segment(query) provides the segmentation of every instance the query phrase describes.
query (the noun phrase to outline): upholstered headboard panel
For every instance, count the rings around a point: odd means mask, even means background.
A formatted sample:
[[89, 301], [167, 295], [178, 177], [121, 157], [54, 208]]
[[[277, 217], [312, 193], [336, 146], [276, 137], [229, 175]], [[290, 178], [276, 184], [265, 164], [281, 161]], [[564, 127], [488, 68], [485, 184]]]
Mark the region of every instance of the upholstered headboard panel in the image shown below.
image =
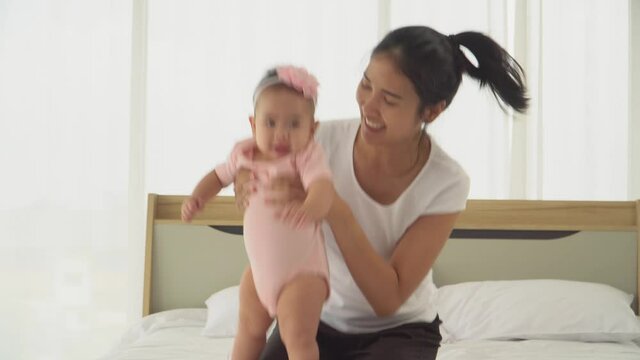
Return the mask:
[[[498, 200], [470, 200], [466, 209], [460, 217], [453, 233], [434, 266], [434, 280], [438, 286], [467, 281], [548, 278], [588, 281], [609, 284], [629, 293], [638, 294], [639, 268], [638, 202], [530, 201]], [[149, 198], [146, 247], [145, 280], [143, 314], [147, 314], [174, 308], [204, 307], [204, 300], [215, 291], [238, 283], [242, 271], [247, 264], [241, 233], [242, 218], [236, 207], [232, 197], [220, 197], [209, 203], [201, 214], [191, 224], [182, 224], [180, 220], [180, 205], [184, 197], [150, 194]]]

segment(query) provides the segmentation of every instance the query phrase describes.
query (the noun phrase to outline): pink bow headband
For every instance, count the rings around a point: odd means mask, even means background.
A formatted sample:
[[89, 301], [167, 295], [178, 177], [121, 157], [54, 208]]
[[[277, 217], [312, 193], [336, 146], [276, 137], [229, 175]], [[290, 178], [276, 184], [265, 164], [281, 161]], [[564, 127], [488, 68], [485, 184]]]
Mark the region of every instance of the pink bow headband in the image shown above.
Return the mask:
[[305, 98], [313, 100], [315, 106], [317, 102], [317, 88], [319, 84], [316, 78], [305, 69], [300, 67], [290, 66], [282, 66], [274, 68], [275, 72], [269, 71], [265, 77], [260, 82], [254, 92], [253, 99], [254, 107], [262, 91], [271, 86], [279, 84], [283, 84], [293, 89], [302, 94]]

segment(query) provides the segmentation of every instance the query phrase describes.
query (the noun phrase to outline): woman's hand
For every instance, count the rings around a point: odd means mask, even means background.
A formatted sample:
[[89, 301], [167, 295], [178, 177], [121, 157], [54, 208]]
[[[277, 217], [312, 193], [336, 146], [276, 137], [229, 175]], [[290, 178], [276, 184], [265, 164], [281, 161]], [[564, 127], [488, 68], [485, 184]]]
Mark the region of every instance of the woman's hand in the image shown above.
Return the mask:
[[312, 217], [308, 210], [304, 205], [304, 204], [296, 200], [295, 200], [283, 206], [276, 214], [282, 221], [290, 225], [295, 229], [299, 229], [312, 223], [316, 221]]
[[282, 208], [294, 202], [303, 203], [306, 197], [306, 192], [301, 182], [300, 178], [297, 176], [295, 177], [281, 177], [271, 180], [265, 199], [268, 204], [277, 208]]
[[240, 169], [237, 173], [234, 183], [234, 189], [236, 205], [239, 210], [243, 212], [248, 207], [250, 200], [251, 195], [256, 191], [256, 183], [255, 178], [253, 174], [250, 170], [244, 169]]

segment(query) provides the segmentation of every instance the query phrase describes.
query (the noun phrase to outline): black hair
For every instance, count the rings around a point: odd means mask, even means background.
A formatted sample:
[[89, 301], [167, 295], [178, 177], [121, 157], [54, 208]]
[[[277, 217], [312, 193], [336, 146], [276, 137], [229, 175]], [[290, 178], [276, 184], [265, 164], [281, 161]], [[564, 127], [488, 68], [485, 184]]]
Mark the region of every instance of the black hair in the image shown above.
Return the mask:
[[[443, 100], [449, 105], [458, 90], [464, 72], [480, 82], [480, 87], [488, 85], [501, 106], [505, 104], [519, 112], [524, 112], [528, 106], [528, 100], [524, 83], [524, 71], [515, 59], [506, 52], [502, 47], [489, 37], [477, 32], [465, 32], [447, 36], [425, 26], [409, 26], [396, 29], [387, 34], [373, 50], [372, 56], [383, 54], [391, 55], [399, 68], [412, 82], [421, 102], [420, 111]], [[467, 48], [476, 58], [478, 66], [474, 66], [463, 53], [459, 46]]]

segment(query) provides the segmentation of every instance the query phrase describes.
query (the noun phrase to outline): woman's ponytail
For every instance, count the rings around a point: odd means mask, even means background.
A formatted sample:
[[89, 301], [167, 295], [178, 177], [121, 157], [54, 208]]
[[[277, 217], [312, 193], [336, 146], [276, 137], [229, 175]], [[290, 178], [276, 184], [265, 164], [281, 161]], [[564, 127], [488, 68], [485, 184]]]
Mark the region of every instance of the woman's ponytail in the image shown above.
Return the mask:
[[[502, 47], [489, 37], [477, 32], [463, 32], [448, 37], [462, 58], [463, 68], [470, 76], [478, 80], [481, 87], [488, 85], [493, 93], [500, 102], [505, 103], [517, 111], [522, 113], [527, 109], [529, 100], [526, 96], [526, 89], [524, 83], [524, 71], [514, 58], [505, 51]], [[477, 60], [477, 66], [471, 63], [457, 46], [462, 46], [468, 49]]]
[[[524, 83], [524, 72], [518, 63], [498, 44], [487, 36], [477, 32], [465, 32], [447, 36], [428, 27], [422, 26], [407, 26], [390, 31], [373, 50], [373, 56], [383, 53], [393, 57], [398, 67], [412, 82], [421, 101], [420, 111], [441, 101], [445, 101], [447, 107], [451, 103], [459, 87], [464, 71], [479, 81], [481, 86], [488, 85], [502, 107], [504, 103], [519, 112], [524, 112], [529, 104]], [[478, 66], [474, 66], [461, 50], [461, 46], [469, 50], [478, 61]]]

